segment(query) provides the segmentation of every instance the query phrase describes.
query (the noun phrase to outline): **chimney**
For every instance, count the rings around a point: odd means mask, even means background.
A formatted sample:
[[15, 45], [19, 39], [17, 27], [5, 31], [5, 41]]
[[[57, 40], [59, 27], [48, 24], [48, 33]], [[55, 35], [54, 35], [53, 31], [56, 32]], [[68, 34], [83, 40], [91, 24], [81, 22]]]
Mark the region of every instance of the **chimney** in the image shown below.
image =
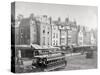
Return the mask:
[[34, 13], [30, 14], [30, 19], [33, 19], [34, 18], [34, 14], [32, 14]]
[[69, 17], [65, 18], [65, 22], [68, 23], [69, 22], [69, 18], [67, 18]]
[[45, 22], [47, 22], [47, 15], [43, 15], [42, 20]]
[[52, 17], [49, 17], [49, 21], [51, 25], [52, 22]]
[[58, 18], [58, 22], [61, 22], [61, 18], [59, 16]]
[[47, 15], [43, 15], [43, 17], [47, 18]]
[[76, 21], [74, 21], [74, 25], [76, 25]]

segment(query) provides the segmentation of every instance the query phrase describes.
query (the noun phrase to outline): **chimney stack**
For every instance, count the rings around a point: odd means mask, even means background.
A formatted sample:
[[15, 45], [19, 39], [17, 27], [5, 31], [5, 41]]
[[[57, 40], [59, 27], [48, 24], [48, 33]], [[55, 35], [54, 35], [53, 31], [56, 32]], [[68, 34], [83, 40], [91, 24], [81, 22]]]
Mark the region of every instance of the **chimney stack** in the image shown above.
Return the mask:
[[49, 21], [51, 25], [52, 22], [52, 17], [49, 17]]
[[69, 17], [65, 18], [65, 22], [68, 23], [69, 22], [69, 18], [67, 18]]
[[61, 22], [61, 18], [59, 16], [58, 18], [58, 22]]
[[33, 19], [34, 18], [34, 14], [32, 14], [34, 13], [30, 14], [30, 19]]

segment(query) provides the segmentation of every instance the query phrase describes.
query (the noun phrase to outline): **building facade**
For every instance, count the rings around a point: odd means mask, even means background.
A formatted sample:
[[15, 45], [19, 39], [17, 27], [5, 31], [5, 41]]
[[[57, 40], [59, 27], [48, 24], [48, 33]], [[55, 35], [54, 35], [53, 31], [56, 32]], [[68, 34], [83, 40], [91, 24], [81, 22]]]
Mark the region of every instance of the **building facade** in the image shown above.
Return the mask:
[[36, 44], [41, 46], [44, 47], [48, 48], [52, 46], [68, 46], [73, 45], [77, 46], [78, 44], [78, 46], [89, 45], [91, 44], [92, 45], [96, 44], [96, 39], [95, 39], [93, 31], [90, 31], [92, 32], [86, 30], [84, 26], [77, 26], [76, 21], [69, 21], [69, 18], [66, 18], [64, 22], [61, 22], [60, 18], [59, 17], [57, 21], [53, 21], [51, 17], [46, 17], [48, 16], [44, 15], [37, 17], [32, 14], [31, 13], [30, 17], [26, 18], [18, 18], [21, 20], [17, 20], [15, 24], [16, 24], [15, 29], [15, 37], [16, 41], [15, 39], [17, 45], [27, 45]]
[[77, 46], [78, 44], [78, 30], [77, 25], [75, 21], [71, 22], [70, 23], [70, 29], [68, 33], [68, 45], [70, 45]]
[[60, 37], [60, 45], [62, 45], [67, 46], [68, 42], [68, 32], [67, 28], [68, 26], [64, 23], [63, 23], [59, 25]]
[[55, 23], [58, 21], [53, 21], [52, 24], [52, 46], [60, 46], [60, 32], [58, 28], [58, 25]]
[[35, 19], [31, 14], [31, 16], [27, 18], [23, 18], [19, 21], [17, 21], [16, 25], [17, 25], [15, 29], [15, 39], [17, 40], [15, 40], [18, 46], [19, 45], [26, 45], [37, 44], [37, 29], [35, 21]]
[[89, 31], [85, 31], [84, 34], [84, 42], [83, 40], [84, 45], [91, 45], [91, 39], [90, 38], [91, 36]]
[[39, 27], [38, 32], [39, 30], [39, 34], [37, 35], [40, 35], [40, 45], [43, 47], [47, 47], [51, 46], [51, 25], [50, 18], [49, 18], [45, 15], [41, 16], [43, 17], [39, 17], [42, 18], [38, 21], [40, 21], [40, 25], [37, 27]]
[[79, 26], [78, 39], [78, 46], [83, 46], [84, 45], [83, 40], [84, 42], [84, 36], [83, 27], [81, 27]]
[[81, 25], [80, 30], [78, 34], [78, 45], [81, 46], [86, 46], [93, 45], [95, 42], [94, 36], [93, 35], [90, 30], [89, 31], [86, 27], [82, 26]]
[[91, 30], [90, 33], [90, 37], [91, 45], [96, 45], [96, 39], [94, 35], [93, 30]]

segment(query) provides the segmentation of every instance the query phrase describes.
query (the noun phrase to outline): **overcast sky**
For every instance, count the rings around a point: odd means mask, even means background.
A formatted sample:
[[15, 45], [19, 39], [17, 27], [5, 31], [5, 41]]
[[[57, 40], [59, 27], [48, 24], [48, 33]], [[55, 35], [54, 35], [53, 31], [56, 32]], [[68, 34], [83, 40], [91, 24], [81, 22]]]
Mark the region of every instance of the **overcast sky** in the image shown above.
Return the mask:
[[65, 4], [67, 5], [57, 4], [51, 4], [39, 3], [35, 3], [31, 2], [33, 3], [27, 2], [16, 2], [16, 16], [20, 14], [21, 14], [25, 17], [29, 17], [31, 13], [34, 13], [34, 15], [44, 15], [51, 16], [53, 20], [55, 20], [59, 17], [61, 17], [61, 19], [63, 22], [65, 18], [68, 17], [69, 17], [69, 18], [71, 21], [76, 20], [77, 24], [82, 25], [84, 25], [90, 28], [97, 28], [97, 15], [98, 17], [97, 12], [97, 7], [93, 6], [83, 6], [69, 5]]

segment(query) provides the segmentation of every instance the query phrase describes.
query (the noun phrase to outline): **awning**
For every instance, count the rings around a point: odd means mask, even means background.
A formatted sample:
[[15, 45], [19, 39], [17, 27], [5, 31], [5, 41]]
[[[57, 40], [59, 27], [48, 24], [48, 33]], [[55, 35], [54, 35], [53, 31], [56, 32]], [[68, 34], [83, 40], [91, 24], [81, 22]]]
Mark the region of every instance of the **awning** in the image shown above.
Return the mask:
[[12, 47], [32, 47], [29, 45], [12, 45]]
[[54, 48], [59, 49], [60, 49], [60, 47], [50, 46], [49, 49], [56, 49]]
[[44, 49], [39, 45], [35, 44], [31, 44], [31, 48], [32, 47], [36, 49]]
[[15, 47], [16, 50], [32, 50], [31, 46], [29, 45], [16, 45], [11, 47]]

